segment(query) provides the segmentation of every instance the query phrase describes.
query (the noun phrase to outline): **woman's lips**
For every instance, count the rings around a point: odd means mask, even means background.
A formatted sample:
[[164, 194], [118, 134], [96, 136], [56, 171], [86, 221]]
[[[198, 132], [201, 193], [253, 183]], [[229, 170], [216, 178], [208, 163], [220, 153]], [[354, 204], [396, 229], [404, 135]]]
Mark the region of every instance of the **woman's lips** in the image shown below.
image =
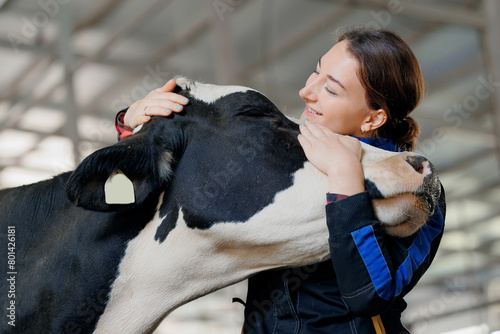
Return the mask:
[[307, 105], [305, 109], [306, 113], [314, 115], [321, 116], [322, 114], [313, 109], [308, 106]]

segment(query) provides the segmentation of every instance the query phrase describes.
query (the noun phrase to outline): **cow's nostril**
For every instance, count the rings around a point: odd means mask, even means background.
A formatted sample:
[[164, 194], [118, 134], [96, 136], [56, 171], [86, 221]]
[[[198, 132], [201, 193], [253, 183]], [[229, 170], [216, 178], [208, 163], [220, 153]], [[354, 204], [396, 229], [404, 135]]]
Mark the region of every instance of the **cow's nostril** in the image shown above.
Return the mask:
[[425, 176], [433, 173], [432, 172], [432, 171], [429, 161], [425, 158], [421, 156], [407, 156], [406, 161], [411, 165], [414, 170], [421, 174]]

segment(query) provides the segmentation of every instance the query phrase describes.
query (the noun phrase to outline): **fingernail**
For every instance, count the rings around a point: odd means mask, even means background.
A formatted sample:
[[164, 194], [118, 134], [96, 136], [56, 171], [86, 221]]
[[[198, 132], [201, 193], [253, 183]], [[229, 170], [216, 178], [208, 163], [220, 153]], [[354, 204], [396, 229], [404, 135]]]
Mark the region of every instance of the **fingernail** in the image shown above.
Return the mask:
[[144, 116], [145, 120], [149, 120], [149, 116], [145, 116], [145, 118]]
[[176, 108], [176, 110], [181, 110], [182, 108], [182, 106], [181, 105], [177, 105]]
[[305, 126], [305, 124], [303, 123], [299, 124], [302, 126]]
[[305, 117], [304, 122], [310, 121], [306, 118]]
[[316, 120], [315, 122], [314, 120], [313, 124], [317, 124]]
[[165, 112], [166, 114], [170, 114], [171, 112], [171, 110], [170, 109], [166, 109]]
[[182, 103], [188, 103], [189, 100], [186, 98], [185, 97], [182, 101]]
[[298, 133], [298, 137], [301, 137], [303, 135], [299, 134]]

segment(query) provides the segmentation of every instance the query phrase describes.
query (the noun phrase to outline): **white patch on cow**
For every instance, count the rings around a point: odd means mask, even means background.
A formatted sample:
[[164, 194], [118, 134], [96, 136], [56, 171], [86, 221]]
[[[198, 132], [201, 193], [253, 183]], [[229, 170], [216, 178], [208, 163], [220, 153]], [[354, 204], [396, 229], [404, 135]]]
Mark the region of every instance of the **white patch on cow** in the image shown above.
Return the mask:
[[160, 178], [165, 179], [171, 176], [172, 172], [172, 166], [173, 154], [171, 151], [167, 151], [161, 155], [159, 160], [157, 163], [158, 170], [160, 175]]
[[289, 120], [297, 124], [301, 123], [300, 122], [300, 119], [295, 117], [290, 116], [286, 116]]
[[143, 124], [138, 125], [136, 128], [133, 129], [133, 134], [135, 134], [141, 130], [143, 126]]
[[212, 103], [224, 96], [234, 93], [238, 92], [242, 92], [253, 91], [258, 92], [257, 90], [247, 87], [235, 85], [231, 85], [223, 86], [210, 84], [199, 82], [191, 81], [183, 77], [175, 78], [177, 84], [183, 89], [189, 89], [192, 96], [197, 99], [206, 103]]
[[258, 212], [246, 222], [220, 222], [205, 230], [188, 228], [180, 213], [176, 226], [162, 244], [154, 240], [155, 233], [163, 218], [157, 215], [136, 238], [130, 241], [119, 269], [119, 275], [113, 284], [108, 305], [99, 321], [96, 332], [105, 334], [107, 329], [116, 333], [142, 333], [148, 331], [175, 308], [190, 300], [242, 280], [259, 271], [278, 267], [311, 264], [325, 259], [329, 256], [328, 237], [324, 209], [327, 186], [326, 177], [308, 162], [305, 167], [295, 173], [293, 186], [275, 195], [274, 202]]
[[373, 200], [374, 209], [376, 217], [381, 221], [390, 222], [383, 225], [385, 232], [396, 237], [405, 237], [411, 235], [417, 231], [426, 223], [429, 216], [429, 212], [423, 203], [415, 196], [411, 194], [405, 194], [386, 199], [379, 199]]

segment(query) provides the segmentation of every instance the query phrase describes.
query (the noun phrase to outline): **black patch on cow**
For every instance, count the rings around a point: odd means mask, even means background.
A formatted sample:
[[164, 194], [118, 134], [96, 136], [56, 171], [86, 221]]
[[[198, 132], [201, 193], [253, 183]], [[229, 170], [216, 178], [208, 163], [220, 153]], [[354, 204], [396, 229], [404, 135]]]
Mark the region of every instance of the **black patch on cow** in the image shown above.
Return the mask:
[[159, 227], [155, 236], [156, 240], [163, 242], [175, 225], [177, 210], [181, 210], [185, 222], [189, 228], [206, 229], [219, 222], [244, 222], [272, 202], [276, 193], [292, 186], [294, 172], [303, 167], [306, 158], [297, 140], [298, 126], [287, 118], [262, 94], [252, 91], [233, 93], [223, 97], [212, 103], [207, 103], [198, 100], [186, 91], [178, 91], [190, 99], [190, 103], [185, 107], [185, 113], [180, 115], [176, 114], [170, 119], [162, 119], [157, 121], [164, 123], [164, 131], [168, 132], [170, 128], [182, 129], [183, 134], [178, 138], [184, 142], [176, 144], [183, 149], [174, 152], [175, 170], [169, 185], [168, 201], [164, 201], [160, 209], [160, 215], [168, 214]]
[[179, 208], [175, 200], [175, 197], [172, 196], [171, 191], [172, 187], [169, 185], [165, 191], [163, 197], [165, 199], [170, 199], [165, 201], [164, 202], [159, 211], [159, 216], [163, 219], [161, 223], [156, 232], [154, 239], [157, 241], [163, 241], [170, 232], [170, 231], [174, 229], [179, 215]]
[[[431, 165], [432, 170], [432, 174], [426, 175], [424, 179], [423, 183], [416, 192], [416, 196], [426, 205], [428, 209], [430, 214], [433, 214], [437, 204], [441, 195], [441, 190], [442, 186], [438, 186], [439, 184], [438, 174], [434, 171], [434, 166]], [[430, 189], [439, 189], [439, 191], [430, 191]]]
[[375, 184], [371, 181], [367, 179], [365, 179], [365, 188], [368, 193], [369, 197], [373, 199], [380, 199], [384, 198], [384, 197], [379, 190]]
[[156, 233], [154, 239], [161, 242], [165, 240], [166, 236], [170, 233], [170, 231], [174, 229], [179, 215], [179, 208], [176, 206], [169, 206], [170, 210], [167, 209], [167, 211], [163, 219], [161, 224], [158, 228]]

